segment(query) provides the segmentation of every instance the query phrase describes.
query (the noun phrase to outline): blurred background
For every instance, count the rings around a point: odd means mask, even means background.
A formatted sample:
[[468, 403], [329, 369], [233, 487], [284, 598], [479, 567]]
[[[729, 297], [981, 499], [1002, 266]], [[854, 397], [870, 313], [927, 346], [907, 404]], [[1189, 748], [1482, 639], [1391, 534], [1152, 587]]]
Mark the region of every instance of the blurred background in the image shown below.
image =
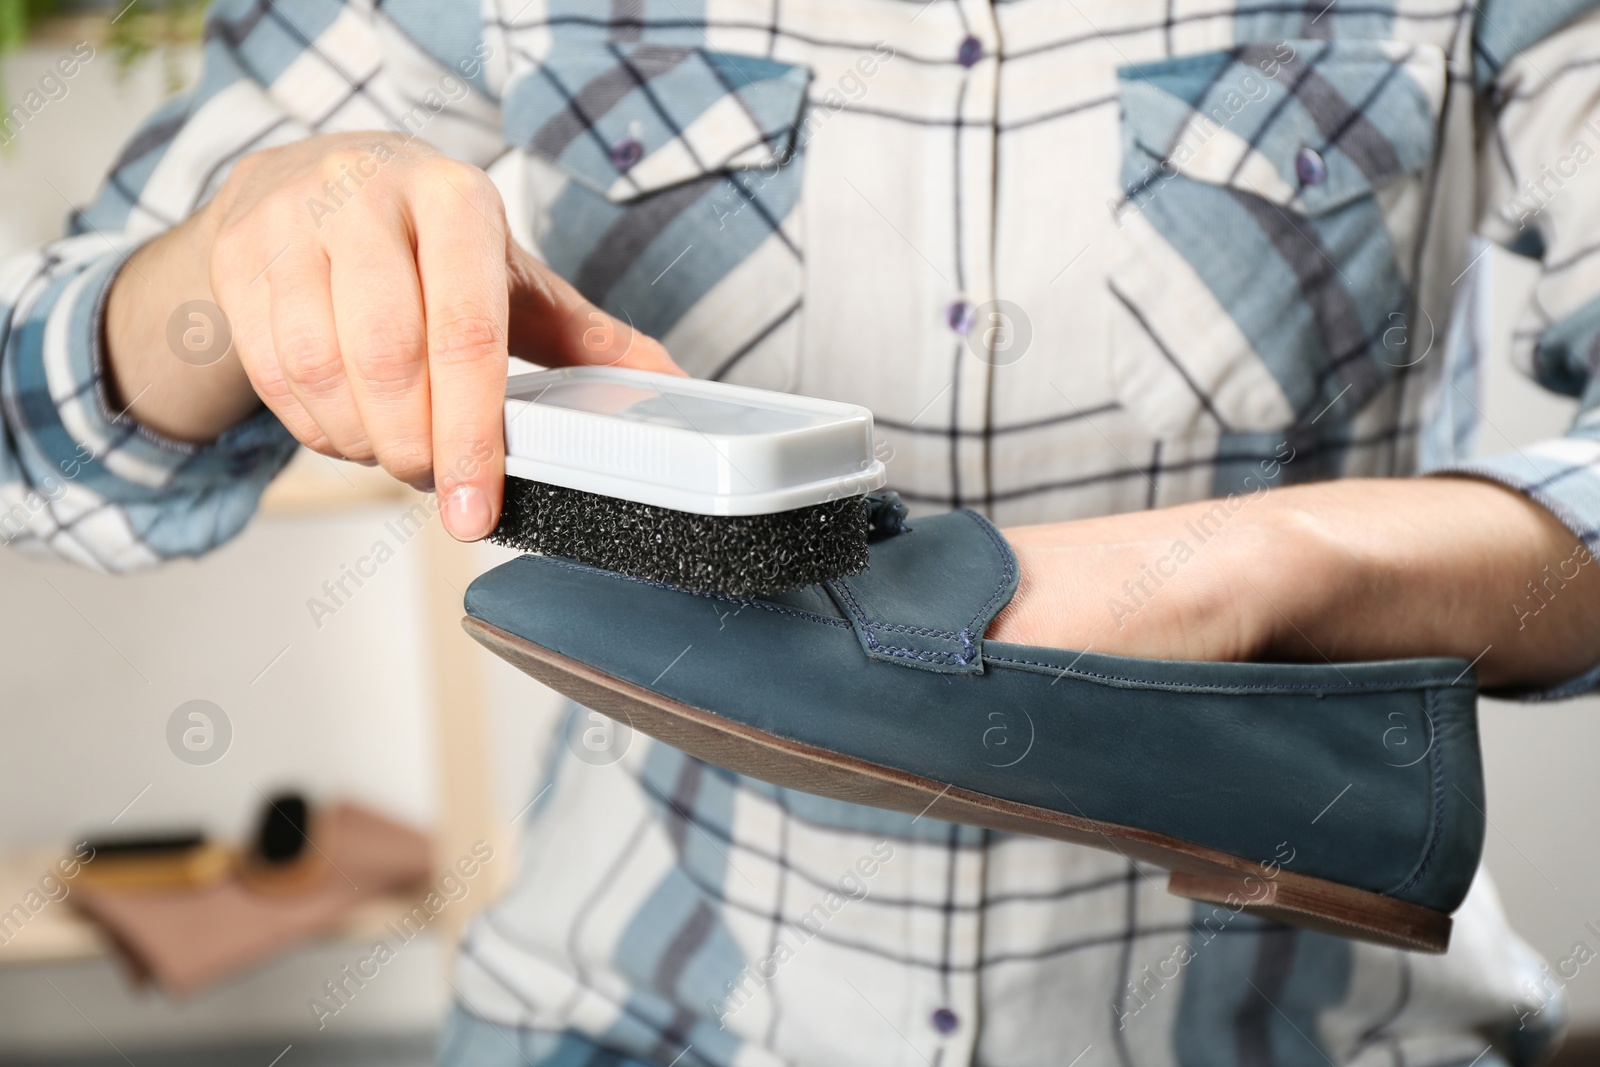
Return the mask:
[[[302, 453], [243, 536], [210, 557], [123, 579], [0, 551], [0, 826], [0, 909], [21, 898], [70, 842], [102, 832], [135, 833], [191, 827], [228, 840], [251, 835], [267, 796], [288, 787], [323, 801], [343, 797], [428, 834], [439, 871], [484, 841], [495, 850], [463, 894], [330, 1018], [307, 1007], [328, 980], [369, 953], [375, 935], [408, 911], [419, 891], [405, 888], [365, 900], [324, 936], [186, 999], [135, 984], [99, 934], [64, 903], [48, 905], [0, 947], [0, 1064], [136, 1062], [141, 1052], [164, 1064], [255, 1063], [266, 1067], [293, 1046], [293, 1064], [426, 1064], [449, 996], [450, 938], [511, 874], [516, 819], [533, 796], [555, 715], [553, 696], [469, 642], [458, 626], [465, 583], [509, 554], [450, 542], [424, 499], [372, 472]], [[6, 100], [15, 100], [82, 39], [97, 49], [68, 87], [0, 153], [0, 256], [58, 235], [69, 206], [87, 201], [129, 131], [193, 71], [196, 3], [142, 22], [120, 6], [41, 21], [2, 63]], [[1600, 795], [1600, 700], [1545, 705], [1483, 704], [1482, 719], [1489, 792], [1488, 860], [1516, 927], [1550, 961], [1567, 957], [1600, 921]], [[1496, 348], [1485, 390], [1482, 448], [1496, 452], [1561, 431], [1570, 419], [1570, 403], [1546, 395], [1511, 368], [1504, 342], [1533, 277], [1523, 263], [1494, 251], [1480, 263]], [[1600, 1062], [1600, 968], [1582, 968], [1567, 985], [1575, 1031], [1562, 1063]], [[179, 757], [168, 724], [181, 704], [208, 700], [219, 717], [207, 763]], [[381, 540], [394, 551], [329, 613], [310, 606]], [[423, 502], [421, 531], [401, 542], [393, 525]]]

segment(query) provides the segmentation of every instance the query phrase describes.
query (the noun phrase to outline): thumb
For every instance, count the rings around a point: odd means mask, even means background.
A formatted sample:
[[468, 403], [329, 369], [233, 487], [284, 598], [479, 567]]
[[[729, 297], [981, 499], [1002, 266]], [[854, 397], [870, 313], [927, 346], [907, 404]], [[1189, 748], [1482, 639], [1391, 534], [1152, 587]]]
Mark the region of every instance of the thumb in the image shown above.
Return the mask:
[[686, 376], [660, 342], [605, 312], [582, 295], [564, 279], [513, 242], [510, 253], [510, 307], [509, 338], [511, 355], [545, 366], [614, 366]]

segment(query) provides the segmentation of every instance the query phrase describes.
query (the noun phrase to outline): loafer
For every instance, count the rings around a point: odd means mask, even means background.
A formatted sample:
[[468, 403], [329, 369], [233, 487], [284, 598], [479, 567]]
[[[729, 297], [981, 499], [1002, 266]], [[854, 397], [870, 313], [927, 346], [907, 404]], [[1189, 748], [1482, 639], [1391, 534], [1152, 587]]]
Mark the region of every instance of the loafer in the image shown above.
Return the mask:
[[714, 597], [627, 577], [557, 557], [522, 556], [478, 577], [466, 594], [466, 630], [495, 653], [577, 701], [711, 763], [780, 785], [843, 800], [1112, 850], [1168, 869], [1171, 893], [1301, 926], [1419, 951], [1444, 952], [1452, 920], [1479, 865], [1486, 823], [1472, 666], [1454, 658], [1315, 665], [1158, 661], [987, 641], [984, 631], [1017, 587], [1016, 558], [998, 530], [976, 512], [962, 511], [925, 519], [870, 546], [870, 567], [859, 575], [769, 598]]

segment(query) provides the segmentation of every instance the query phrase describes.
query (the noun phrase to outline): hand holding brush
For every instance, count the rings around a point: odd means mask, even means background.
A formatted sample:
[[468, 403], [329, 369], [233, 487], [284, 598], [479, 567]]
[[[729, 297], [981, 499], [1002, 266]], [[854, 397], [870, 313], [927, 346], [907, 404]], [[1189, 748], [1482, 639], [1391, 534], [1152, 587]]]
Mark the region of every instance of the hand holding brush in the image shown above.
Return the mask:
[[[205, 444], [265, 405], [304, 445], [327, 456], [378, 466], [417, 489], [438, 489], [446, 528], [464, 541], [482, 538], [499, 520], [503, 479], [502, 405], [509, 353], [548, 366], [600, 364], [680, 374], [660, 344], [605, 314], [511, 239], [500, 194], [482, 169], [443, 155], [417, 139], [372, 132], [326, 135], [249, 154], [238, 161], [208, 205], [134, 253], [113, 284], [105, 316], [112, 403], [151, 430], [181, 442]], [[175, 336], [202, 342], [194, 351], [172, 347]]]

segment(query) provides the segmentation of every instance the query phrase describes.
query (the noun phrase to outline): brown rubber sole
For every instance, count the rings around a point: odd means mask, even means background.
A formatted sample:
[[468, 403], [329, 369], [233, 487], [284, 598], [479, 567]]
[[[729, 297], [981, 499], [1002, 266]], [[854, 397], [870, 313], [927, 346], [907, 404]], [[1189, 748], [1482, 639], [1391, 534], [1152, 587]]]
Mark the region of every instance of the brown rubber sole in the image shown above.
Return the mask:
[[1386, 896], [1247, 860], [1164, 835], [997, 798], [773, 735], [678, 702], [565, 657], [469, 616], [462, 621], [466, 632], [492, 652], [558, 692], [706, 762], [774, 784], [845, 801], [1002, 831], [1050, 838], [1110, 851], [1168, 869], [1168, 891], [1178, 896], [1304, 928], [1414, 951], [1442, 954], [1448, 947], [1452, 922], [1449, 915]]

